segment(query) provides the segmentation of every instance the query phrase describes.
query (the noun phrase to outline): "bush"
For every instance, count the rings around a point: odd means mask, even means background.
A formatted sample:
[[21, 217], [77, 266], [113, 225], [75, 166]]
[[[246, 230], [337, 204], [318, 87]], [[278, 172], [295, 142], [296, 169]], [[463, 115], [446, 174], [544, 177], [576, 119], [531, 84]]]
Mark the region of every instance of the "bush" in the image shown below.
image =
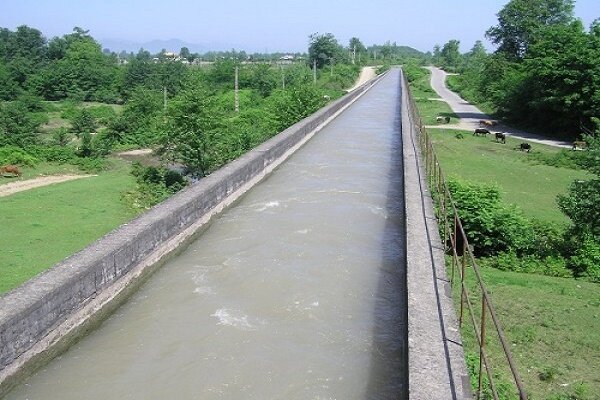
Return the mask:
[[65, 146], [70, 142], [71, 138], [68, 129], [64, 128], [58, 128], [52, 131], [52, 141], [55, 145], [60, 146]]
[[596, 240], [590, 235], [586, 235], [583, 240], [583, 242], [572, 257], [569, 258], [568, 263], [569, 267], [574, 271], [577, 276], [583, 276], [593, 282], [600, 283], [600, 242]]
[[95, 132], [97, 125], [96, 120], [92, 114], [88, 109], [84, 108], [79, 110], [71, 121], [72, 127], [73, 132], [80, 133], [88, 133]]
[[123, 196], [124, 200], [134, 209], [148, 209], [171, 196], [173, 194], [185, 187], [187, 183], [185, 179], [179, 172], [161, 167], [148, 166], [144, 166], [137, 162], [133, 162], [131, 171], [132, 175], [136, 177], [137, 184], [135, 189], [126, 192]]
[[8, 165], [6, 164], [25, 166], [34, 167], [39, 161], [39, 159], [25, 151], [24, 149], [18, 147], [12, 146], [6, 146], [4, 147], [0, 147], [0, 165]]
[[535, 255], [530, 255], [518, 256], [513, 252], [503, 252], [493, 257], [479, 259], [479, 264], [483, 267], [492, 267], [500, 270], [526, 273], [530, 273], [556, 277], [573, 277], [573, 272], [567, 268], [567, 262], [563, 257], [557, 256], [539, 257]]
[[492, 185], [480, 185], [452, 179], [448, 183], [448, 187], [455, 202], [466, 234], [477, 256], [489, 256], [508, 251], [513, 251], [519, 254], [525, 253], [534, 241], [534, 229], [531, 222], [527, 220], [519, 209], [501, 204], [499, 188]]

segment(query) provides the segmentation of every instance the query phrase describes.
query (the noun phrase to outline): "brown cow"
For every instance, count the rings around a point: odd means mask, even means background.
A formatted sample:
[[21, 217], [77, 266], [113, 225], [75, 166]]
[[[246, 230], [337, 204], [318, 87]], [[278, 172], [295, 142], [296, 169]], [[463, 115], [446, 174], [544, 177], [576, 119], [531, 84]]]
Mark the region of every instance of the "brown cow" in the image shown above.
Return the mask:
[[19, 177], [21, 176], [21, 172], [18, 166], [14, 165], [7, 165], [0, 167], [0, 175], [10, 174], [14, 177]]
[[498, 124], [498, 121], [496, 120], [479, 120], [479, 125], [482, 126], [488, 127], [492, 127]]
[[587, 142], [583, 141], [574, 141], [572, 147], [573, 150], [577, 150], [579, 149], [583, 150], [587, 149]]

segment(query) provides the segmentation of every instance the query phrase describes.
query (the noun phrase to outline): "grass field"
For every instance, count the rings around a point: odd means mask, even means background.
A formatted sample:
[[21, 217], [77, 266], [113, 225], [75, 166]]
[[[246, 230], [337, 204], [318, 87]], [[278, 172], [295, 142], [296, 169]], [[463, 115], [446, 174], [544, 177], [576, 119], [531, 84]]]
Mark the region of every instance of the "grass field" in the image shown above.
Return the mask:
[[[134, 185], [134, 178], [130, 175], [128, 164], [120, 160], [112, 159], [112, 169], [93, 177], [37, 188], [0, 198], [0, 241], [3, 245], [0, 254], [0, 294], [10, 290], [61, 260], [86, 246], [134, 216], [134, 212], [121, 200], [121, 193]], [[63, 167], [38, 166], [36, 170], [25, 170], [26, 175], [32, 177], [41, 173], [47, 174], [61, 172], [65, 172]]]
[[[555, 197], [560, 193], [565, 193], [571, 181], [589, 178], [589, 174], [583, 171], [537, 164], [532, 159], [533, 155], [515, 149], [522, 140], [508, 137], [506, 144], [497, 143], [493, 137], [474, 137], [471, 132], [439, 129], [429, 129], [438, 156], [447, 177], [458, 177], [475, 182], [495, 183], [500, 187], [504, 201], [519, 206], [528, 217], [563, 224], [569, 223], [567, 218], [558, 208]], [[560, 151], [555, 148], [537, 144], [532, 144], [532, 152], [541, 152], [554, 153]], [[456, 136], [459, 132], [464, 136], [457, 140]]]
[[[482, 273], [526, 389], [530, 399], [591, 400], [600, 398], [600, 345], [600, 290], [597, 284], [571, 279], [550, 277], [496, 270], [491, 268], [483, 268]], [[478, 349], [466, 316], [462, 334], [468, 361], [477, 367]], [[492, 325], [488, 323], [488, 338], [487, 347], [491, 354], [493, 366], [502, 366], [504, 362], [499, 342], [493, 335]], [[508, 368], [500, 369], [500, 388], [510, 381]], [[470, 296], [479, 313], [479, 294]], [[515, 399], [505, 392], [501, 399]], [[454, 296], [458, 306], [459, 293], [457, 289]], [[469, 287], [474, 287], [472, 278]]]

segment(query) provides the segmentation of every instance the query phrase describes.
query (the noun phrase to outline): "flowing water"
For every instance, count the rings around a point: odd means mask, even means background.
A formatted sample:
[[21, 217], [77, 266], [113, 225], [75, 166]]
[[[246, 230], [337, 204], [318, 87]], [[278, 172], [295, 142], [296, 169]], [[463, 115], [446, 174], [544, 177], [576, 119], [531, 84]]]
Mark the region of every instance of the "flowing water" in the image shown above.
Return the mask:
[[234, 206], [219, 217], [193, 244], [159, 270], [132, 298], [98, 328], [11, 392], [6, 399], [263, 399], [397, 399], [406, 395], [406, 328], [404, 228], [400, 126], [399, 72], [394, 70]]

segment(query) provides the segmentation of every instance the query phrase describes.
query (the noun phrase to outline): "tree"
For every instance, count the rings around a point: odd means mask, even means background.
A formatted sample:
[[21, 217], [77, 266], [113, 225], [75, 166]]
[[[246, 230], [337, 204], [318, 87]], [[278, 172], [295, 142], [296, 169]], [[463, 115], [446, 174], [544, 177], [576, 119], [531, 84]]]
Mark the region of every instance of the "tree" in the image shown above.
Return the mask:
[[349, 42], [348, 49], [353, 56], [353, 62], [360, 60], [366, 61], [367, 57], [366, 56], [367, 50], [363, 43], [356, 37], [352, 37]]
[[216, 152], [214, 131], [218, 118], [211, 105], [211, 100], [206, 91], [201, 88], [193, 87], [183, 92], [171, 101], [168, 107], [166, 115], [167, 120], [162, 129], [161, 133], [159, 153], [167, 160], [183, 163], [191, 174], [199, 176], [203, 176], [216, 167], [214, 160], [220, 158]]
[[574, 0], [510, 0], [498, 14], [498, 25], [489, 28], [485, 35], [494, 43], [499, 46], [497, 51], [504, 53], [510, 58], [517, 59], [522, 59], [535, 39], [538, 30], [543, 26], [567, 24], [573, 21]]
[[28, 110], [26, 103], [19, 101], [12, 102], [0, 103], [0, 146], [13, 146], [24, 147], [36, 143], [36, 132], [41, 122]]
[[442, 61], [441, 54], [441, 49], [439, 45], [437, 44], [433, 47], [432, 62], [435, 65], [440, 66]]
[[316, 59], [317, 68], [322, 68], [326, 65], [332, 63], [335, 59], [339, 60], [343, 58], [343, 49], [339, 44], [333, 34], [330, 33], [322, 34], [315, 33], [309, 36], [310, 40], [309, 49], [309, 63], [312, 64]]
[[182, 47], [179, 54], [182, 59], [186, 59], [187, 61], [192, 62], [194, 58], [187, 47]]
[[101, 46], [86, 31], [76, 27], [73, 33], [64, 36], [61, 46], [65, 45], [66, 49], [63, 57], [51, 63], [42, 71], [39, 79], [36, 83], [36, 90], [46, 98], [51, 99], [60, 99], [66, 97], [72, 97], [79, 100], [92, 100], [108, 102], [113, 102], [117, 100], [116, 90], [118, 71], [115, 58], [102, 53]]
[[581, 21], [578, 20], [566, 25], [551, 25], [537, 30], [537, 40], [529, 46], [528, 52], [523, 61], [523, 66], [526, 73], [525, 89], [523, 94], [528, 100], [528, 111], [531, 116], [530, 124], [553, 126], [555, 130], [564, 130], [577, 134], [581, 123], [591, 126], [590, 118], [600, 115], [600, 82], [597, 78], [600, 74], [600, 36], [586, 33]]
[[459, 49], [460, 45], [460, 41], [456, 40], [449, 40], [443, 47], [440, 53], [442, 67], [447, 69], [451, 69], [455, 70], [459, 67], [462, 61], [461, 56]]

